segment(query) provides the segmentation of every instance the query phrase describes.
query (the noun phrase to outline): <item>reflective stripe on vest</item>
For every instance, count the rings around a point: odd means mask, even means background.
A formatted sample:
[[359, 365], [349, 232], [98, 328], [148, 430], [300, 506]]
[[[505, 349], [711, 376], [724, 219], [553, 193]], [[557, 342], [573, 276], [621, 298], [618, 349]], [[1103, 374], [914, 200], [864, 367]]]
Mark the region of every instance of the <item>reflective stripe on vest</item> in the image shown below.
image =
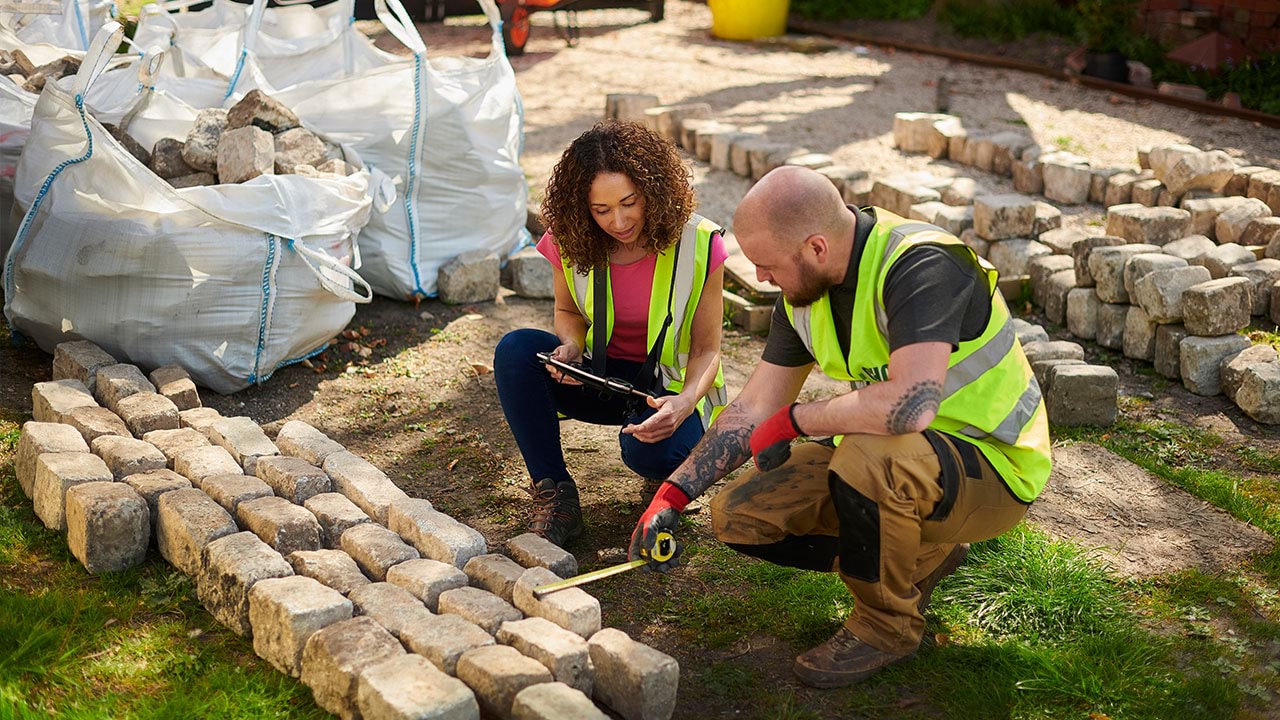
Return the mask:
[[[652, 348], [666, 319], [669, 301], [672, 315], [672, 324], [666, 335], [658, 365], [664, 388], [677, 393], [683, 389], [691, 342], [693, 319], [707, 277], [712, 233], [724, 233], [716, 224], [695, 214], [684, 226], [680, 240], [657, 254], [651, 290], [647, 328], [647, 347]], [[573, 301], [590, 328], [595, 312], [594, 269], [583, 275], [563, 261], [563, 270]], [[718, 367], [713, 387], [698, 403], [696, 407], [705, 430], [728, 402], [722, 367]], [[614, 318], [611, 284], [605, 283], [609, 293], [606, 299], [606, 339], [611, 338]], [[593, 352], [593, 334], [589, 329], [585, 338], [587, 352]]]
[[[1022, 354], [1004, 300], [996, 291], [996, 272], [985, 260], [977, 258], [992, 296], [991, 316], [981, 336], [961, 343], [949, 360], [938, 416], [930, 428], [972, 438], [1016, 493], [1026, 501], [1035, 497], [1047, 480], [1050, 465], [1047, 423], [1039, 387]], [[855, 388], [885, 379], [889, 353], [883, 290], [890, 266], [916, 244], [958, 245], [958, 239], [935, 226], [906, 220], [876, 208], [877, 223], [867, 243], [859, 273], [849, 357], [843, 357], [836, 338], [829, 297], [824, 296], [810, 306], [796, 308], [783, 302], [798, 336], [827, 375], [852, 382]], [[865, 331], [874, 325], [876, 333]]]

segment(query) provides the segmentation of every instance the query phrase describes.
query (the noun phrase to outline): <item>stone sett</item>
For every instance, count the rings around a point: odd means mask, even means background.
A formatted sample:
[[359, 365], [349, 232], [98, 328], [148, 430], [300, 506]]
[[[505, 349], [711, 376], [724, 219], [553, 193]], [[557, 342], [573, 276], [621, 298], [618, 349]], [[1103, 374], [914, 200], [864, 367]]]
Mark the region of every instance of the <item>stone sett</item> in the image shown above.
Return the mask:
[[1152, 322], [1163, 324], [1173, 323], [1181, 321], [1183, 316], [1183, 294], [1188, 288], [1211, 280], [1208, 270], [1201, 266], [1185, 266], [1155, 271], [1135, 282], [1132, 297], [1142, 308]]
[[1159, 252], [1159, 248], [1153, 245], [1132, 244], [1096, 247], [1088, 255], [1089, 272], [1094, 281], [1099, 298], [1105, 303], [1128, 303], [1130, 299], [1124, 285], [1124, 268], [1129, 259], [1139, 254]]
[[141, 440], [110, 435], [104, 435], [93, 440], [90, 444], [92, 452], [102, 458], [113, 474], [116, 480], [121, 480], [129, 475], [150, 470], [166, 468], [167, 462], [162, 453], [152, 445]]
[[1270, 302], [1270, 289], [1280, 282], [1280, 259], [1267, 259], [1236, 265], [1229, 270], [1228, 277], [1243, 277], [1249, 279], [1253, 285], [1253, 304], [1251, 313], [1256, 316], [1263, 316], [1268, 313]]
[[512, 603], [512, 595], [515, 585], [525, 568], [504, 555], [491, 553], [474, 557], [466, 563], [464, 570], [472, 586], [486, 590], [498, 596], [508, 603]]
[[1032, 299], [1035, 304], [1044, 307], [1048, 280], [1052, 275], [1063, 270], [1072, 270], [1074, 279], [1074, 264], [1072, 258], [1063, 255], [1052, 254], [1035, 257], [1027, 263], [1027, 272], [1032, 290]]
[[1264, 202], [1258, 199], [1248, 199], [1221, 212], [1215, 219], [1215, 238], [1217, 242], [1223, 244], [1236, 243], [1245, 232], [1252, 221], [1258, 218], [1268, 217], [1273, 214], [1269, 206]]
[[1207, 198], [1182, 201], [1181, 207], [1189, 212], [1191, 216], [1190, 234], [1202, 235], [1212, 239], [1216, 239], [1216, 219], [1223, 212], [1247, 201], [1247, 199], [1238, 197], [1225, 197], [1221, 198]]
[[1055, 255], [1063, 255], [1074, 260], [1073, 251], [1076, 244], [1090, 236], [1085, 230], [1073, 227], [1060, 227], [1040, 234], [1037, 240], [1050, 248]]
[[1249, 338], [1234, 334], [1228, 334], [1214, 337], [1190, 336], [1183, 339], [1179, 346], [1180, 373], [1184, 386], [1193, 393], [1204, 396], [1218, 395], [1221, 391], [1221, 380], [1220, 369], [1223, 362], [1227, 361], [1250, 346]]
[[1100, 303], [1097, 312], [1097, 332], [1094, 340], [1103, 347], [1120, 351], [1123, 347], [1124, 330], [1127, 320], [1129, 304]]
[[1166, 254], [1183, 259], [1190, 263], [1216, 246], [1214, 241], [1203, 235], [1192, 235], [1172, 242], [1162, 247], [1161, 251]]
[[217, 148], [223, 131], [227, 124], [227, 110], [219, 108], [213, 108], [198, 111], [184, 144], [182, 154], [184, 161], [193, 168], [212, 173], [217, 172]]
[[589, 649], [594, 672], [593, 697], [615, 711], [626, 720], [652, 720], [670, 717], [674, 711], [679, 680], [679, 665], [675, 659], [657, 650], [633, 640], [624, 632], [614, 629], [603, 629], [589, 640]]
[[516, 694], [530, 686], [554, 681], [551, 673], [538, 662], [523, 655], [514, 648], [502, 644], [473, 649], [463, 654], [457, 664], [457, 677], [467, 684], [475, 693], [483, 712], [498, 718], [509, 718]]
[[1048, 278], [1046, 285], [1044, 310], [1047, 319], [1054, 323], [1062, 324], [1065, 319], [1067, 297], [1071, 290], [1075, 289], [1075, 277], [1074, 270], [1068, 269], [1057, 272]]
[[366, 615], [376, 620], [394, 636], [400, 638], [404, 628], [432, 617], [432, 613], [425, 607], [423, 603], [403, 588], [387, 582], [375, 582], [352, 589], [348, 596], [354, 604], [357, 615]]
[[235, 517], [239, 505], [246, 501], [273, 495], [271, 488], [257, 478], [240, 474], [229, 474], [206, 477], [199, 488]]
[[1098, 318], [1098, 309], [1100, 302], [1093, 288], [1077, 288], [1070, 291], [1067, 298], [1066, 323], [1069, 332], [1074, 336], [1081, 339], [1091, 339], [1096, 338]]
[[1220, 369], [1220, 382], [1222, 393], [1234, 402], [1245, 372], [1256, 365], [1274, 363], [1280, 361], [1277, 350], [1269, 345], [1259, 344], [1248, 347], [1235, 356], [1222, 362]]
[[106, 408], [95, 405], [91, 406], [84, 406], [76, 407], [63, 414], [62, 422], [76, 429], [88, 444], [95, 439], [104, 435], [113, 435], [123, 437], [132, 437], [132, 433], [120, 417]]
[[979, 236], [987, 240], [1000, 240], [1027, 236], [1032, 233], [1035, 221], [1036, 209], [1036, 201], [1030, 196], [1018, 194], [1006, 194], [1004, 195], [991, 195], [975, 198], [973, 208], [973, 226]]
[[552, 682], [529, 686], [516, 695], [513, 701], [511, 714], [512, 720], [555, 720], [561, 718], [574, 718], [578, 720], [608, 720], [608, 717], [593, 704], [588, 695], [561, 682]]
[[488, 552], [485, 540], [479, 532], [432, 508], [426, 500], [407, 499], [391, 504], [388, 515], [390, 528], [415, 547], [425, 557], [463, 568], [471, 558]]
[[173, 469], [190, 480], [196, 487], [200, 487], [205, 478], [221, 475], [236, 475], [243, 474], [242, 468], [225, 448], [215, 445], [192, 448], [180, 452], [174, 457]]
[[184, 368], [177, 365], [168, 365], [155, 369], [150, 373], [149, 378], [156, 387], [158, 392], [172, 401], [179, 411], [201, 407], [201, 403], [196, 386]]
[[232, 417], [216, 420], [208, 427], [206, 434], [212, 443], [223, 447], [232, 455], [233, 459], [243, 467], [246, 474], [254, 474], [256, 461], [261, 457], [279, 455], [279, 450], [252, 418], [244, 417]]
[[465, 252], [451, 259], [440, 267], [437, 274], [437, 285], [440, 299], [447, 304], [461, 304], [493, 301], [499, 292], [500, 284], [500, 259], [498, 254], [482, 249]]
[[236, 506], [235, 515], [239, 524], [246, 529], [253, 532], [267, 544], [283, 555], [300, 550], [320, 550], [320, 525], [313, 515], [303, 507], [293, 504], [283, 497], [267, 496], [245, 500]]
[[388, 525], [388, 510], [392, 503], [409, 498], [387, 475], [367, 461], [347, 451], [330, 453], [324, 460], [322, 467], [332, 480], [334, 490], [344, 495], [379, 524]]
[[590, 696], [593, 686], [588, 644], [584, 638], [543, 618], [533, 617], [505, 623], [499, 628], [496, 638], [500, 643], [514, 647], [523, 654], [540, 662], [550, 671], [555, 679]]
[[1253, 366], [1245, 372], [1241, 380], [1241, 385], [1236, 395], [1236, 402], [1243, 411], [1256, 421], [1271, 425], [1280, 424], [1280, 364], [1274, 363]]
[[401, 629], [401, 640], [412, 652], [425, 657], [442, 671], [450, 675], [457, 675], [457, 662], [464, 653], [476, 648], [496, 644], [493, 636], [474, 624], [457, 615], [426, 615]]
[[93, 482], [114, 482], [111, 472], [102, 460], [93, 454], [81, 452], [53, 452], [36, 455], [32, 491], [33, 511], [48, 529], [62, 531], [66, 529], [66, 494], [73, 486]]
[[1092, 180], [1092, 170], [1087, 166], [1068, 161], [1057, 161], [1047, 158], [1043, 163], [1044, 193], [1049, 199], [1068, 205], [1078, 205], [1087, 202]]
[[1023, 349], [1029, 363], [1041, 360], [1062, 359], [1084, 359], [1084, 348], [1076, 343], [1068, 341], [1048, 341], [1046, 342], [1035, 342], [1024, 344]]
[[166, 457], [168, 469], [173, 469], [176, 456], [183, 451], [193, 448], [210, 446], [207, 438], [201, 433], [191, 428], [153, 430], [146, 433], [141, 438], [156, 447]]
[[[405, 589], [420, 600], [433, 612], [439, 612], [439, 596], [446, 591], [467, 586], [469, 581], [468, 575], [451, 564], [425, 558], [407, 560], [392, 567], [387, 571], [386, 580]], [[469, 568], [475, 559], [468, 563]]]
[[1123, 283], [1126, 294], [1133, 300], [1135, 292], [1135, 286], [1138, 280], [1156, 271], [1188, 266], [1187, 261], [1157, 251], [1156, 253], [1140, 253], [1131, 257], [1125, 262], [1122, 274]]
[[1211, 248], [1189, 262], [1206, 267], [1214, 279], [1227, 278], [1235, 267], [1254, 263], [1257, 258], [1251, 250], [1235, 243], [1229, 243]]
[[311, 689], [316, 702], [320, 707], [345, 719], [354, 719], [362, 717], [357, 704], [358, 679], [362, 672], [385, 661], [404, 655], [405, 651], [398, 641], [372, 618], [361, 616], [335, 623], [312, 634], [305, 644], [302, 659], [301, 681]]
[[208, 407], [201, 407], [188, 410], [183, 410], [179, 412], [180, 425], [185, 428], [194, 429], [207, 436], [207, 430], [216, 420], [223, 418], [216, 409]]
[[153, 470], [128, 476], [123, 481], [143, 498], [148, 506], [149, 523], [153, 534], [157, 523], [159, 513], [158, 506], [158, 501], [161, 495], [169, 491], [191, 488], [190, 482], [185, 478], [170, 470]]
[[1000, 272], [1002, 278], [1013, 278], [1027, 274], [1028, 265], [1035, 257], [1052, 255], [1051, 249], [1033, 240], [1022, 238], [1014, 238], [993, 242], [989, 247], [987, 256], [992, 265]]
[[[463, 682], [442, 672], [421, 655], [407, 654], [382, 661], [363, 670], [358, 677], [357, 705], [364, 717], [370, 719], [381, 718], [400, 720], [480, 720], [480, 709], [474, 694]], [[565, 720], [576, 716], [562, 715]]]
[[1126, 319], [1122, 350], [1125, 357], [1151, 362], [1154, 358], [1155, 348], [1155, 334], [1158, 327], [1157, 323], [1151, 321], [1146, 312], [1139, 306], [1130, 306]]
[[475, 624], [491, 634], [496, 634], [503, 622], [523, 619], [523, 614], [509, 603], [496, 595], [482, 589], [468, 586], [444, 591], [438, 598], [439, 613], [458, 615]]
[[1182, 341], [1188, 334], [1182, 324], [1159, 325], [1157, 330], [1155, 356], [1153, 364], [1157, 372], [1169, 379], [1177, 380], [1181, 379], [1180, 345]]
[[507, 550], [511, 557], [526, 568], [537, 567], [546, 568], [562, 578], [567, 578], [578, 574], [578, 564], [575, 557], [570, 553], [540, 536], [533, 533], [524, 533], [507, 541]]
[[71, 379], [35, 383], [32, 387], [32, 418], [38, 422], [59, 423], [64, 422], [64, 416], [76, 407], [96, 407], [98, 404], [82, 382]]
[[324, 547], [334, 549], [339, 548], [342, 534], [349, 528], [362, 523], [372, 522], [371, 518], [342, 494], [329, 492], [312, 496], [303, 503], [304, 507], [315, 515], [322, 528], [322, 540]]
[[1184, 324], [1191, 335], [1210, 337], [1231, 334], [1249, 325], [1253, 303], [1253, 284], [1247, 278], [1231, 277], [1212, 280], [1192, 286], [1183, 292], [1183, 308]]
[[18, 443], [14, 465], [16, 476], [23, 493], [31, 499], [35, 479], [36, 459], [40, 454], [69, 452], [88, 453], [90, 448], [84, 439], [76, 429], [64, 424], [29, 421], [23, 424]]
[[1034, 342], [1048, 342], [1049, 338], [1046, 330], [1041, 325], [1033, 324], [1020, 318], [1015, 317], [1010, 320], [1018, 341], [1022, 347]]
[[1164, 207], [1145, 207], [1135, 203], [1109, 207], [1107, 211], [1106, 234], [1125, 238], [1132, 243], [1161, 246], [1192, 234], [1191, 229], [1191, 216], [1189, 212], [1178, 208]]
[[256, 475], [268, 484], [277, 495], [298, 504], [302, 504], [313, 496], [332, 491], [332, 484], [330, 478], [322, 469], [298, 458], [278, 456], [260, 458], [256, 463], [255, 470]]
[[345, 450], [342, 445], [330, 439], [320, 431], [305, 422], [292, 420], [285, 423], [278, 433], [275, 442], [282, 454], [301, 459], [314, 466], [321, 466], [328, 455]]
[[131, 364], [117, 363], [119, 364], [102, 367], [97, 370], [94, 396], [100, 404], [119, 414], [118, 402], [130, 395], [141, 392], [155, 392], [155, 388], [137, 367]]
[[1125, 244], [1125, 239], [1112, 236], [1094, 236], [1084, 238], [1073, 245], [1071, 251], [1076, 273], [1076, 287], [1093, 287], [1096, 283], [1088, 267], [1089, 256], [1095, 248], [1116, 246]]
[[89, 573], [118, 572], [140, 564], [145, 560], [151, 529], [150, 514], [146, 500], [126, 484], [109, 481], [85, 483], [73, 486], [67, 490], [65, 508], [68, 547]]
[[257, 127], [247, 127], [225, 130], [219, 140], [217, 154], [218, 178], [220, 183], [227, 184], [241, 183], [263, 175], [274, 175], [275, 151], [272, 134]]
[[353, 615], [353, 604], [339, 593], [308, 577], [294, 576], [264, 579], [254, 584], [249, 592], [249, 621], [253, 631], [253, 645], [255, 653], [272, 664], [277, 670], [296, 678], [301, 675], [303, 650], [307, 641], [315, 632], [339, 622], [351, 619]]
[[214, 540], [236, 533], [238, 529], [231, 515], [198, 488], [172, 490], [160, 495], [157, 504], [156, 541], [161, 555], [171, 564], [189, 576], [197, 577], [202, 567], [203, 560], [202, 553], [206, 545]]
[[203, 549], [200, 570], [196, 581], [197, 596], [206, 609], [221, 623], [241, 636], [249, 636], [253, 633], [249, 618], [249, 592], [258, 581], [270, 578], [288, 577], [293, 575], [291, 567], [278, 552], [267, 545], [252, 532], [238, 532], [211, 541]]
[[531, 617], [541, 617], [585, 638], [592, 637], [602, 626], [600, 602], [579, 587], [562, 589], [535, 599], [533, 592], [535, 588], [558, 581], [559, 577], [545, 568], [536, 567], [526, 570], [515, 587], [513, 595], [516, 608]]
[[355, 589], [371, 582], [361, 571], [353, 559], [343, 551], [331, 549], [292, 552], [286, 558], [296, 575], [305, 576], [316, 580], [322, 584], [337, 591], [345, 596]]
[[419, 557], [418, 551], [404, 542], [397, 534], [376, 523], [361, 523], [350, 528], [343, 533], [340, 541], [341, 549], [350, 554], [366, 575], [377, 581], [385, 581], [387, 572], [392, 566]]
[[179, 428], [178, 409], [171, 400], [160, 394], [145, 391], [133, 394], [118, 401], [116, 405], [116, 410], [134, 436], [140, 438], [150, 432], [160, 430], [175, 430]]
[[117, 363], [116, 359], [93, 342], [82, 340], [60, 343], [55, 347], [52, 380], [74, 379], [84, 384], [91, 394], [96, 386], [96, 373], [98, 369]]
[[1039, 360], [1031, 363], [1032, 370], [1037, 382], [1040, 387], [1042, 393], [1048, 393], [1052, 369], [1061, 365], [1085, 365], [1086, 363], [1082, 360], [1061, 358], [1046, 360]]

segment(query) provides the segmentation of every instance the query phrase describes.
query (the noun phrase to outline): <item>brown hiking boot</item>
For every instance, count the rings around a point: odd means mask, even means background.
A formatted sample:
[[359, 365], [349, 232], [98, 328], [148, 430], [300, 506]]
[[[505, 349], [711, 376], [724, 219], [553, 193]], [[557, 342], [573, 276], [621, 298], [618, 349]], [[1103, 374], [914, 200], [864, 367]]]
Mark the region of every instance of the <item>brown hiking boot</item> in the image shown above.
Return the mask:
[[896, 655], [879, 650], [863, 642], [853, 632], [842, 626], [834, 636], [824, 643], [797, 657], [792, 670], [804, 684], [817, 688], [833, 688], [842, 687], [862, 681], [888, 666], [912, 658], [915, 653]]
[[918, 609], [922, 615], [931, 600], [932, 592], [941, 579], [951, 574], [963, 564], [969, 551], [969, 543], [957, 545], [934, 571], [917, 583], [916, 587], [921, 595], [918, 605]]
[[557, 483], [554, 479], [546, 478], [533, 482], [527, 490], [534, 500], [533, 514], [527, 526], [530, 531], [561, 547], [581, 535], [584, 529], [577, 488], [573, 481], [561, 481]]

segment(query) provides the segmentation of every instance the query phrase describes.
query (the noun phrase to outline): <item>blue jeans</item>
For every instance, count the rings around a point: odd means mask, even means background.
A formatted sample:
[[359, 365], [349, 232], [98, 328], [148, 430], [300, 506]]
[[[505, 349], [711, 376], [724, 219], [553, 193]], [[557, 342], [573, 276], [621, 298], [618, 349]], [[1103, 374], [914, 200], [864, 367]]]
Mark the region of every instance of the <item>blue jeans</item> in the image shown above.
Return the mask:
[[[494, 371], [500, 401], [505, 415], [532, 479], [572, 480], [567, 469], [561, 444], [558, 413], [579, 421], [601, 425], [623, 425], [640, 423], [655, 413], [655, 409], [644, 406], [639, 415], [635, 414], [624, 396], [581, 386], [563, 385], [552, 379], [534, 354], [549, 353], [561, 344], [557, 336], [541, 330], [521, 329], [506, 334], [495, 348]], [[683, 462], [704, 433], [699, 416], [694, 412], [667, 439], [654, 443], [647, 443], [618, 432], [622, 461], [632, 470], [644, 478], [664, 480]], [[606, 360], [606, 374], [631, 382], [640, 371], [642, 363], [612, 358]], [[661, 395], [675, 394], [664, 390]]]

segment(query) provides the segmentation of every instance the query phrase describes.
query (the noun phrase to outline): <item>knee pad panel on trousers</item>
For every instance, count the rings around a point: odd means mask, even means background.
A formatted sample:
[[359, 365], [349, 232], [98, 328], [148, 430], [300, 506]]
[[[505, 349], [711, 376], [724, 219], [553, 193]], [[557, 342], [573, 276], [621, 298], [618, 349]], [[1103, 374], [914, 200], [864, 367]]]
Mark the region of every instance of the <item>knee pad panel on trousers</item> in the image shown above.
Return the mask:
[[880, 581], [880, 517], [879, 508], [875, 501], [867, 497], [846, 482], [833, 470], [828, 477], [830, 490], [840, 525], [839, 529], [838, 550], [840, 569], [842, 573], [857, 580], [872, 583]]
[[836, 537], [820, 535], [790, 536], [779, 542], [768, 544], [752, 544], [726, 543], [728, 547], [740, 553], [779, 565], [814, 571], [828, 572], [832, 570], [838, 547], [838, 541]]

